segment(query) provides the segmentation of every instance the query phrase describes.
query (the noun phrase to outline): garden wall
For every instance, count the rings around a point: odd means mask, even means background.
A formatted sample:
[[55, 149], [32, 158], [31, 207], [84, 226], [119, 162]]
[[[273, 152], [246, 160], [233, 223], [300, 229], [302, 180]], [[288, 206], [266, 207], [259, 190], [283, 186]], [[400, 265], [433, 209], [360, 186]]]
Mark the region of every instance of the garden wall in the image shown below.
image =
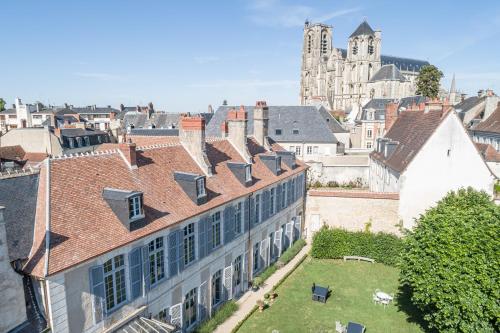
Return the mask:
[[306, 203], [305, 233], [308, 239], [323, 225], [336, 228], [342, 228], [351, 231], [357, 231], [364, 230], [367, 223], [371, 223], [370, 231], [375, 232], [386, 232], [401, 235], [398, 225], [400, 221], [398, 214], [399, 197], [397, 193], [379, 193], [362, 190], [319, 189], [308, 191]]

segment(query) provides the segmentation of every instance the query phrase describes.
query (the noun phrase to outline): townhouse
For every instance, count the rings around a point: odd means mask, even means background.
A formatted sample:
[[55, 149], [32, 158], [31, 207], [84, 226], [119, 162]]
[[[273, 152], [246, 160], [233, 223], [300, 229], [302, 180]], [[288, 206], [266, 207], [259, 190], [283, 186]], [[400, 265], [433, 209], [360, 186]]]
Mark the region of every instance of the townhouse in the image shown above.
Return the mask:
[[306, 165], [296, 159], [294, 154], [284, 150], [267, 136], [268, 110], [262, 102], [254, 110], [254, 136], [247, 136], [247, 112], [243, 109], [229, 110], [221, 138], [205, 138], [205, 119], [198, 116], [183, 116], [180, 121], [180, 132], [178, 138], [167, 143], [141, 147], [133, 142], [106, 145], [109, 150], [82, 155], [47, 159], [41, 168], [32, 248], [22, 271], [31, 276], [41, 307], [53, 332], [129, 332], [147, 322], [161, 332], [176, 330], [190, 331], [226, 301], [238, 297], [248, 289], [251, 279], [279, 257], [302, 234]]

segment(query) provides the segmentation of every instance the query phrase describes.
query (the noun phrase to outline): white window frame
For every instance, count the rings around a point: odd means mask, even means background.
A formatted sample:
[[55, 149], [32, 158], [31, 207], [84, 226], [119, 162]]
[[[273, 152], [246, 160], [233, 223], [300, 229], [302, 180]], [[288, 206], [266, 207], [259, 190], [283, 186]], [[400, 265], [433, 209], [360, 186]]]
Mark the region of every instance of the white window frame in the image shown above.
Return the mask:
[[312, 155], [313, 149], [313, 147], [311, 146], [307, 146], [307, 150], [306, 151], [307, 155]]
[[190, 223], [183, 228], [184, 259], [183, 257], [185, 267], [193, 263], [196, 259], [196, 246], [195, 227], [195, 223]]
[[270, 214], [271, 216], [274, 215], [275, 211], [275, 194], [276, 190], [275, 188], [271, 188], [270, 191], [270, 207], [269, 205], [270, 210]]
[[128, 197], [129, 205], [129, 220], [132, 220], [143, 216], [142, 209], [143, 211], [142, 202], [142, 196], [140, 195], [136, 195], [129, 198]]
[[296, 146], [295, 149], [295, 154], [300, 156], [301, 154], [301, 146]]
[[235, 211], [234, 228], [235, 234], [240, 234], [242, 231], [242, 214], [243, 216], [242, 202], [238, 202], [235, 207]]
[[370, 138], [374, 137], [373, 136], [373, 130], [371, 129], [367, 129], [367, 136], [365, 137]]
[[[127, 289], [126, 282], [127, 278], [125, 272], [125, 255], [121, 254], [106, 261], [103, 265], [104, 276], [105, 298], [104, 302], [105, 304], [106, 312], [110, 312], [118, 308], [122, 305], [127, 302]], [[120, 279], [120, 284], [122, 284], [121, 290], [123, 297], [120, 302], [118, 298], [117, 280]], [[108, 297], [113, 297], [113, 306], [108, 307]], [[117, 260], [121, 261], [121, 265], [117, 265]], [[111, 281], [111, 290], [108, 285], [109, 281]], [[107, 266], [111, 268], [107, 272]], [[107, 294], [112, 291], [112, 295]]]
[[[212, 307], [215, 307], [220, 304], [223, 300], [223, 278], [222, 269], [220, 269], [215, 272], [212, 276], [211, 282], [212, 284], [211, 286], [212, 290], [211, 301]], [[216, 287], [220, 288], [219, 293], [219, 297], [217, 300], [216, 295]], [[219, 283], [216, 282], [217, 279], [219, 279]]]
[[216, 212], [211, 216], [212, 230], [212, 235], [209, 236], [212, 237], [212, 249], [214, 249], [222, 245], [222, 229], [221, 216], [220, 212]]
[[203, 197], [206, 195], [205, 180], [204, 176], [196, 179], [196, 190], [197, 196], [198, 198]]
[[163, 237], [158, 237], [149, 242], [148, 247], [149, 256], [150, 278], [150, 282], [151, 286], [155, 285], [164, 279], [166, 275], [165, 272], [164, 247], [164, 241]]
[[251, 166], [252, 165], [248, 165], [246, 166], [245, 167], [245, 181], [248, 182], [252, 181]]

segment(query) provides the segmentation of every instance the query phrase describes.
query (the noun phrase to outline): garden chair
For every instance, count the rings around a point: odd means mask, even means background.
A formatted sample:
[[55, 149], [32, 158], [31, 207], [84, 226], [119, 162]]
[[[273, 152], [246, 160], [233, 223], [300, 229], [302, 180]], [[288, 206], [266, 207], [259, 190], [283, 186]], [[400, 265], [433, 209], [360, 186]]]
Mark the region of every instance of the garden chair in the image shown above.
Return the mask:
[[390, 304], [390, 300], [380, 300], [380, 303], [384, 306], [384, 310], [386, 306]]
[[335, 329], [337, 333], [345, 333], [345, 328], [346, 330], [345, 326], [344, 326], [339, 322], [341, 321], [336, 321], [335, 323], [336, 327]]
[[378, 298], [379, 297], [375, 295], [377, 294], [372, 294], [372, 299], [375, 304], [379, 304], [381, 300]]

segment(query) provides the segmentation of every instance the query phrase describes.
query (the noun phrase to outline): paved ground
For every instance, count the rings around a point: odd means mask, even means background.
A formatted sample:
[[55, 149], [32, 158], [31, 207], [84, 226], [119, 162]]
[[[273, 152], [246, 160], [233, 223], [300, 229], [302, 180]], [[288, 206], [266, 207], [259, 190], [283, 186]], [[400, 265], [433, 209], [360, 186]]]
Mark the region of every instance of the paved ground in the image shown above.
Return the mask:
[[308, 243], [287, 265], [280, 269], [265, 282], [265, 285], [256, 292], [249, 290], [237, 301], [239, 308], [236, 312], [214, 331], [214, 333], [228, 333], [242, 320], [248, 315], [256, 304], [257, 300], [264, 299], [264, 294], [270, 292], [273, 286], [291, 270], [292, 270], [295, 265], [310, 249], [310, 245]]

